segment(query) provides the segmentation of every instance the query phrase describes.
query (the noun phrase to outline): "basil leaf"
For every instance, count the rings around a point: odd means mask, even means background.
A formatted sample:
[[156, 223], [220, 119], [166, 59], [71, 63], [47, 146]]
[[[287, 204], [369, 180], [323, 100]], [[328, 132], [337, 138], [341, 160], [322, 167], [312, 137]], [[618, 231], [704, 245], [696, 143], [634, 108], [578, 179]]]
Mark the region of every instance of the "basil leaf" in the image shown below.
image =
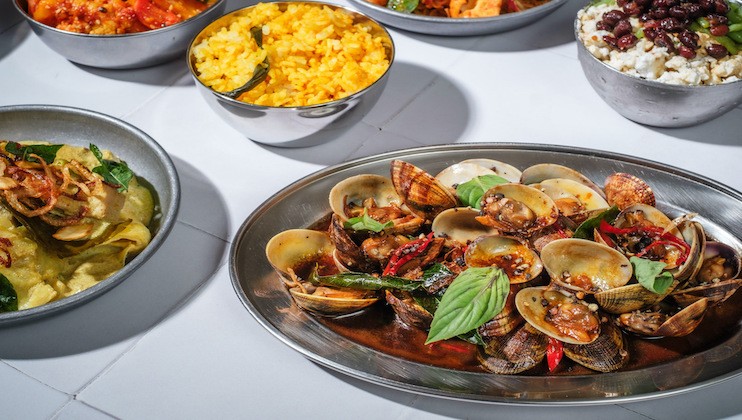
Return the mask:
[[389, 0], [386, 7], [396, 11], [404, 13], [412, 13], [418, 6], [420, 0]]
[[392, 220], [382, 224], [382, 223], [372, 218], [367, 214], [367, 210], [364, 208], [363, 214], [360, 216], [348, 219], [344, 224], [344, 228], [352, 229], [356, 231], [366, 230], [371, 231], [378, 233], [384, 230], [385, 228], [393, 226]]
[[617, 218], [620, 211], [617, 206], [614, 206], [586, 220], [578, 226], [573, 235], [574, 238], [594, 240], [593, 234], [594, 230], [599, 227], [602, 220], [604, 220], [609, 223]]
[[121, 162], [103, 159], [102, 153], [98, 147], [91, 143], [89, 148], [101, 165], [94, 168], [92, 171], [102, 176], [105, 181], [118, 187], [117, 190], [121, 192], [127, 191], [130, 180], [134, 177], [133, 173], [125, 162]]
[[667, 266], [664, 262], [650, 260], [634, 256], [629, 257], [634, 269], [634, 274], [640, 284], [647, 289], [658, 294], [664, 294], [673, 282], [674, 278], [671, 273], [662, 270]]
[[481, 346], [485, 346], [484, 340], [482, 338], [479, 334], [476, 328], [464, 334], [459, 334], [457, 337], [472, 344]]
[[7, 278], [7, 277], [0, 273], [0, 312], [18, 311], [18, 303], [17, 294], [13, 286]]
[[424, 309], [433, 315], [436, 311], [440, 303], [440, 298], [432, 295], [424, 294], [412, 294], [413, 300]]
[[496, 175], [483, 175], [461, 184], [457, 186], [456, 191], [458, 197], [465, 206], [469, 206], [475, 209], [481, 209], [480, 201], [485, 192], [491, 188], [497, 185], [510, 182], [508, 180]]
[[510, 289], [509, 279], [503, 270], [497, 267], [471, 267], [461, 273], [450, 285], [443, 296], [432, 321], [426, 344], [454, 337], [468, 332], [478, 327], [498, 314], [503, 308]]
[[63, 146], [62, 144], [50, 145], [37, 144], [31, 145], [25, 145], [15, 142], [8, 142], [5, 147], [6, 151], [18, 157], [23, 160], [31, 162], [39, 162], [36, 158], [29, 156], [30, 154], [34, 154], [43, 159], [45, 163], [50, 164], [56, 159], [56, 155], [59, 149]]
[[376, 277], [372, 275], [364, 273], [342, 273], [326, 276], [318, 276], [315, 269], [307, 279], [311, 284], [341, 287], [345, 287], [364, 290], [394, 289], [406, 291], [412, 291], [418, 289], [422, 286], [422, 282], [409, 280], [404, 278], [393, 276], [386, 276]]

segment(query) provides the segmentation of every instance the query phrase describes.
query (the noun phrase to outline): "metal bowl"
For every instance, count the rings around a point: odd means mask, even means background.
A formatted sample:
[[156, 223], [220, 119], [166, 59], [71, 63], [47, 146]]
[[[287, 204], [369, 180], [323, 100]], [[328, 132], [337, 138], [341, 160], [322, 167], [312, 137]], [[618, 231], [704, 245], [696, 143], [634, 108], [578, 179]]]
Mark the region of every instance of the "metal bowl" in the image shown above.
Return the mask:
[[184, 53], [194, 35], [213, 19], [222, 14], [226, 6], [226, 0], [216, 0], [215, 4], [198, 15], [177, 24], [159, 29], [137, 33], [113, 35], [93, 35], [76, 33], [57, 29], [34, 20], [28, 13], [27, 0], [13, 0], [15, 7], [28, 22], [33, 30], [46, 45], [72, 62], [93, 67], [111, 69], [128, 69], [145, 67], [163, 63], [174, 59]]
[[742, 103], [742, 80], [722, 84], [698, 86], [673, 85], [626, 74], [606, 64], [591, 54], [579, 38], [580, 22], [578, 17], [575, 21], [575, 36], [578, 52], [578, 57], [586, 77], [593, 88], [604, 101], [620, 114], [630, 120], [651, 126], [671, 128], [692, 126], [717, 118]]
[[111, 151], [126, 162], [139, 179], [150, 185], [155, 193], [156, 203], [159, 207], [159, 215], [151, 222], [152, 239], [146, 248], [112, 276], [87, 289], [69, 297], [34, 308], [12, 312], [0, 313], [0, 326], [20, 323], [59, 313], [89, 301], [103, 294], [122, 282], [149, 259], [166, 239], [175, 223], [180, 201], [180, 188], [179, 181], [173, 162], [158, 143], [142, 131], [118, 119], [91, 111], [68, 107], [45, 105], [0, 106], [0, 140], [44, 140], [55, 143], [62, 143], [88, 147], [90, 143]]
[[240, 9], [224, 15], [206, 27], [194, 38], [188, 51], [189, 68], [198, 89], [211, 108], [230, 125], [251, 140], [273, 146], [286, 147], [301, 147], [317, 145], [332, 140], [361, 120], [370, 110], [379, 98], [386, 84], [394, 60], [395, 50], [391, 36], [386, 29], [377, 22], [361, 13], [333, 4], [307, 1], [309, 2], [275, 2], [283, 10], [290, 4], [306, 3], [323, 5], [335, 10], [342, 10], [354, 17], [354, 22], [369, 22], [375, 34], [385, 38], [386, 55], [390, 63], [389, 67], [379, 79], [364, 89], [341, 99], [316, 105], [293, 107], [269, 107], [242, 102], [226, 97], [203, 84], [198, 78], [192, 48], [219, 29], [228, 25], [240, 14], [244, 13], [255, 6]]
[[521, 12], [509, 13], [498, 16], [478, 18], [454, 18], [427, 16], [403, 13], [371, 3], [367, 0], [349, 0], [354, 6], [386, 25], [413, 32], [431, 35], [446, 36], [470, 36], [492, 34], [513, 30], [530, 24], [553, 12], [567, 2], [567, 0], [552, 0], [544, 4]]

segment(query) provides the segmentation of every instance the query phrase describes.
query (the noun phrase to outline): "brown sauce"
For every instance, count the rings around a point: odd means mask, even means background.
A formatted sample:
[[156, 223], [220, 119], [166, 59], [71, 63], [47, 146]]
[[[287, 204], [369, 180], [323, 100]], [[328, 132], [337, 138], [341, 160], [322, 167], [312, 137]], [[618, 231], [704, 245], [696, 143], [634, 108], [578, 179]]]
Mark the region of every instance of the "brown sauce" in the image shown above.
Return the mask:
[[[315, 318], [322, 324], [336, 333], [356, 343], [393, 356], [415, 362], [449, 369], [479, 372], [485, 372], [477, 359], [477, 346], [457, 339], [425, 345], [426, 331], [404, 325], [396, 317], [393, 311], [383, 303], [379, 303], [358, 314], [336, 318]], [[708, 309], [703, 321], [695, 331], [685, 337], [652, 339], [640, 338], [631, 334], [625, 334], [631, 359], [620, 371], [636, 370], [680, 359], [715, 347], [738, 332], [742, 315], [742, 293], [735, 293], [732, 297], [720, 305]], [[582, 375], [599, 373], [578, 365], [565, 357], [557, 370], [548, 375]], [[545, 375], [547, 371], [545, 360], [535, 368], [521, 374], [523, 375]]]

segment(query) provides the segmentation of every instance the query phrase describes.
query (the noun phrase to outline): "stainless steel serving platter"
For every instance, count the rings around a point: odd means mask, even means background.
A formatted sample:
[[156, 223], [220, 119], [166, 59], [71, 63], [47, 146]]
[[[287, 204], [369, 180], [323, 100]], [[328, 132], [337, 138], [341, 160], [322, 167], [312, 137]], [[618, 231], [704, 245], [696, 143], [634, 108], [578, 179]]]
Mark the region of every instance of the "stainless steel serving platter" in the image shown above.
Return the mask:
[[700, 221], [711, 236], [742, 250], [742, 193], [698, 175], [659, 163], [628, 156], [592, 150], [557, 146], [498, 143], [494, 144], [463, 144], [427, 147], [393, 152], [340, 164], [317, 172], [283, 189], [267, 200], [246, 219], [237, 234], [230, 250], [230, 275], [236, 293], [252, 316], [273, 335], [314, 362], [363, 380], [405, 391], [454, 399], [517, 404], [579, 405], [615, 403], [650, 399], [689, 391], [742, 374], [742, 333], [739, 322], [726, 340], [707, 350], [675, 361], [632, 371], [576, 376], [509, 376], [451, 370], [408, 361], [362, 346], [335, 333], [298, 308], [292, 301], [278, 276], [266, 261], [264, 247], [271, 237], [282, 230], [309, 226], [330, 212], [327, 195], [334, 184], [350, 176], [362, 173], [388, 175], [391, 160], [400, 159], [410, 162], [433, 174], [447, 166], [468, 158], [491, 158], [509, 163], [521, 169], [537, 163], [556, 163], [574, 168], [600, 183], [610, 174], [618, 171], [631, 173], [648, 181], [656, 192], [658, 207], [674, 215], [684, 212], [698, 212]]
[[76, 108], [50, 105], [19, 105], [0, 107], [0, 140], [40, 140], [58, 144], [62, 143], [88, 147], [92, 143], [102, 149], [109, 150], [126, 162], [139, 179], [148, 183], [156, 194], [159, 213], [150, 227], [153, 233], [152, 240], [144, 250], [113, 275], [94, 286], [69, 297], [34, 308], [13, 312], [0, 313], [0, 326], [20, 323], [59, 313], [89, 301], [103, 294], [122, 282], [150, 258], [166, 239], [175, 223], [180, 201], [180, 189], [179, 180], [173, 162], [161, 146], [147, 134], [128, 123], [100, 113]]
[[552, 0], [544, 4], [521, 12], [509, 13], [497, 16], [477, 18], [457, 18], [439, 17], [409, 14], [400, 12], [374, 4], [366, 0], [349, 0], [353, 6], [383, 24], [407, 31], [431, 35], [444, 36], [473, 36], [500, 33], [516, 29], [530, 24], [548, 15], [567, 2], [567, 0]]

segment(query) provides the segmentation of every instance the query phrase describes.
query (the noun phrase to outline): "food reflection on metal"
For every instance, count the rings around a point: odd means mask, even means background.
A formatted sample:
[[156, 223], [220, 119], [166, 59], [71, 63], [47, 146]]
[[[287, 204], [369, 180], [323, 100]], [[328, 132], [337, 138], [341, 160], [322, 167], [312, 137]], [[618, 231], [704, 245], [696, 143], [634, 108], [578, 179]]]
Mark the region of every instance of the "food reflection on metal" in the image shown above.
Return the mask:
[[[636, 190], [652, 192], [646, 182], [630, 174], [610, 174], [604, 192], [596, 183], [571, 168], [553, 164], [539, 164], [522, 170], [507, 167], [498, 174], [494, 167], [506, 165], [496, 161], [472, 160], [452, 164], [434, 176], [410, 163], [395, 159], [391, 164], [390, 177], [372, 174], [355, 175], [336, 184], [328, 194], [332, 215], [325, 231], [288, 230], [278, 234], [268, 243], [267, 253], [300, 307], [322, 316], [365, 312], [362, 305], [330, 310], [308, 306], [296, 289], [305, 284], [339, 293], [354, 289], [360, 294], [352, 299], [378, 299], [394, 317], [394, 322], [427, 332], [430, 345], [442, 340], [464, 340], [477, 346], [474, 355], [483, 370], [499, 374], [540, 373], [558, 370], [562, 359], [596, 372], [610, 372], [634, 366], [631, 341], [645, 338], [680, 337], [692, 334], [708, 313], [721, 307], [740, 285], [740, 255], [736, 248], [711, 240], [693, 213], [671, 218]], [[429, 339], [442, 325], [451, 330], [446, 338]], [[304, 238], [295, 249], [278, 247], [297, 236]], [[520, 183], [500, 176], [518, 174]], [[469, 317], [455, 318], [450, 307]]]

